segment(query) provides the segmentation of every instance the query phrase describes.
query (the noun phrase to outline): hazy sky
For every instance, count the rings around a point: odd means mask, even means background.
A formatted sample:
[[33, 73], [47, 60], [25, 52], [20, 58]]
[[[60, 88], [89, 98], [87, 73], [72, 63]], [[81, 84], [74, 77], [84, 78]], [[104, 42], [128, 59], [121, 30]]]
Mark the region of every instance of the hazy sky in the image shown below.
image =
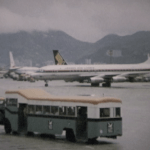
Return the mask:
[[123, 35], [132, 34], [138, 31], [150, 31], [150, 0], [0, 0], [0, 33], [13, 33], [21, 30], [30, 31], [34, 30], [47, 31], [51, 29], [57, 30], [61, 30], [65, 32], [75, 38], [84, 41], [95, 42], [103, 37], [108, 34], [114, 34]]

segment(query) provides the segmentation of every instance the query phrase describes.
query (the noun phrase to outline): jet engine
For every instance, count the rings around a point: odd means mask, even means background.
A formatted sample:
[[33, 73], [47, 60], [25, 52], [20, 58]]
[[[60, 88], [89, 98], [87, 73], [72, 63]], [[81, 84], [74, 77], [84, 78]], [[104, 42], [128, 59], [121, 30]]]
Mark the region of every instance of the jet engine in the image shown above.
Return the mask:
[[104, 79], [99, 77], [92, 77], [91, 79], [90, 77], [91, 83], [99, 83], [104, 82]]
[[116, 76], [112, 78], [113, 80], [113, 82], [124, 82], [128, 80], [127, 78], [120, 76]]
[[13, 79], [14, 80], [19, 80], [19, 75], [18, 75], [13, 72], [11, 72], [10, 74], [9, 72], [9, 77]]

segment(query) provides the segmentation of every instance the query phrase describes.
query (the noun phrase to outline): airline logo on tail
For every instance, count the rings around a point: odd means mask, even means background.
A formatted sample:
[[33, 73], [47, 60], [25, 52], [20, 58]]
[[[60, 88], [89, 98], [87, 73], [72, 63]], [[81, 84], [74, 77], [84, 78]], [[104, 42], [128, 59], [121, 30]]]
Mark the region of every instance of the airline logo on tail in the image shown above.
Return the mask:
[[55, 62], [56, 65], [67, 65], [67, 64], [63, 58], [59, 53], [58, 50], [53, 50], [53, 51]]

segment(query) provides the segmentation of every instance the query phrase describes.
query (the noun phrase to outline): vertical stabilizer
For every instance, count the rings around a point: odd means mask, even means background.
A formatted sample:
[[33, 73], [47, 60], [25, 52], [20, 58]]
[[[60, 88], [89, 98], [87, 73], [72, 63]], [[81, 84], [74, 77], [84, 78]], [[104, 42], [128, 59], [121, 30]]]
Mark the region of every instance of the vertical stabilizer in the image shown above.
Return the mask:
[[146, 64], [150, 64], [150, 56], [148, 52], [147, 56], [147, 60], [143, 63]]
[[10, 60], [10, 69], [16, 68], [15, 67], [15, 62], [14, 61], [12, 52], [10, 50], [9, 54]]
[[60, 54], [58, 50], [53, 50], [54, 58], [56, 66], [57, 65], [67, 65], [67, 64], [63, 58]]

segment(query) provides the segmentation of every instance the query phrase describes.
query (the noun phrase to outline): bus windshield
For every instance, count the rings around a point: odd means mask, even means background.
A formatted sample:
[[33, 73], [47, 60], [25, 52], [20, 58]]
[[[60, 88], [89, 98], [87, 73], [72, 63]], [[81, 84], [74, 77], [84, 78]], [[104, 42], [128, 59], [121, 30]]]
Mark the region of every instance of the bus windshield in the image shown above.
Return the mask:
[[100, 108], [100, 116], [101, 118], [108, 117], [121, 117], [121, 111], [120, 107], [117, 107], [113, 108]]
[[101, 108], [100, 111], [100, 117], [110, 117], [110, 108]]

